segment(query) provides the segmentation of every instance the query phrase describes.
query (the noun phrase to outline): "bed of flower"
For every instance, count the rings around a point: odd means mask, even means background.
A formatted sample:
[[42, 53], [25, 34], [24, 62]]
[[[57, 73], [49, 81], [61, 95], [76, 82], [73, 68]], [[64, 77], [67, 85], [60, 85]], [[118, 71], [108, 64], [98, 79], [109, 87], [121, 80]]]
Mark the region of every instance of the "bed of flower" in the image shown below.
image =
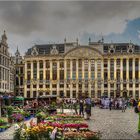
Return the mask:
[[25, 121], [31, 119], [33, 117], [30, 113], [30, 112], [25, 111], [22, 109], [11, 106], [10, 106], [7, 108], [8, 118], [9, 123], [18, 122]]
[[19, 129], [16, 130], [14, 137], [15, 140], [45, 140], [73, 140], [86, 140], [91, 139], [89, 140], [99, 139], [99, 137], [98, 132], [89, 131], [88, 126], [81, 116], [74, 115], [59, 114], [55, 114], [57, 115], [52, 115], [48, 117], [43, 121], [41, 123], [35, 124], [35, 123], [31, 121], [30, 124], [31, 125], [26, 126], [25, 124], [20, 126]]
[[8, 122], [3, 119], [0, 119], [0, 132], [3, 132], [11, 126]]

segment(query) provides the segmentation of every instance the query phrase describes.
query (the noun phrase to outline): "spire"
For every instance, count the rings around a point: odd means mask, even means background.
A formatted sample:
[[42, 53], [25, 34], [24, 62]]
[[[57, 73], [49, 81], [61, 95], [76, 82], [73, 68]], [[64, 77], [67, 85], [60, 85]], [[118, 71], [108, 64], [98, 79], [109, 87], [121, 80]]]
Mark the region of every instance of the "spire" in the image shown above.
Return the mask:
[[2, 39], [3, 39], [7, 40], [6, 31], [4, 29], [4, 34], [2, 35]]
[[104, 43], [104, 40], [103, 35], [101, 41], [102, 39], [102, 43]]
[[2, 36], [2, 42], [5, 43], [6, 43], [7, 39], [6, 32], [4, 29], [4, 32]]
[[17, 48], [15, 55], [18, 56], [20, 56], [20, 53], [18, 49], [18, 45]]
[[66, 36], [64, 39], [64, 43], [66, 44]]

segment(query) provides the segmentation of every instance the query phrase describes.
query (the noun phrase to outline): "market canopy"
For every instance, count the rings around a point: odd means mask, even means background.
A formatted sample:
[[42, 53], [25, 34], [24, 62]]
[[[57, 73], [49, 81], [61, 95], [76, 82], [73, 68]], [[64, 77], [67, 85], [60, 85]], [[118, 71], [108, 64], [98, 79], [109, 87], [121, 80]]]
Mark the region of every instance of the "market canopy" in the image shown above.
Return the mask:
[[13, 99], [19, 101], [23, 101], [24, 99], [25, 98], [21, 96], [17, 96]]

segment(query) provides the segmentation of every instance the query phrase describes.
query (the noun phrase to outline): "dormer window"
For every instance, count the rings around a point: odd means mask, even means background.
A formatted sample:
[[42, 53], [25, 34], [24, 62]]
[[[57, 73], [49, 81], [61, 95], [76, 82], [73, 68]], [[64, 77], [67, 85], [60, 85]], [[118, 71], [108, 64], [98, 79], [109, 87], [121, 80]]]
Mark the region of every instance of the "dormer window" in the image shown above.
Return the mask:
[[36, 47], [33, 47], [32, 50], [31, 55], [35, 56], [38, 55], [38, 52]]
[[112, 54], [115, 52], [114, 49], [111, 49], [110, 52]]
[[134, 46], [131, 44], [129, 44], [127, 51], [129, 53], [133, 53], [134, 51]]
[[131, 49], [129, 49], [129, 53], [133, 53], [133, 50]]
[[115, 48], [113, 44], [111, 44], [109, 48], [109, 53], [111, 54], [115, 53]]

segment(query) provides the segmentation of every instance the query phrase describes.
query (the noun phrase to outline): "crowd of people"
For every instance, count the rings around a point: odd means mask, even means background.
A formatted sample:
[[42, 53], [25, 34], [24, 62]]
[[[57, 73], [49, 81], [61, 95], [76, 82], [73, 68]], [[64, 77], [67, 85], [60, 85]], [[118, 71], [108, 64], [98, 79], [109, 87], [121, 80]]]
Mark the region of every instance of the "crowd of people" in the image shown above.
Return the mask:
[[128, 102], [125, 98], [121, 97], [119, 98], [113, 98], [115, 99], [111, 98], [102, 98], [101, 101], [100, 107], [102, 108], [106, 108], [104, 109], [109, 108], [110, 110], [113, 109], [122, 109], [122, 112], [125, 112], [126, 107], [128, 103]]
[[84, 117], [85, 117], [85, 119], [89, 120], [91, 115], [91, 112], [92, 102], [91, 98], [88, 98], [88, 97], [84, 99], [63, 99], [61, 103], [60, 101], [60, 104], [67, 105], [68, 105], [68, 108], [75, 111], [74, 114], [80, 115]]

